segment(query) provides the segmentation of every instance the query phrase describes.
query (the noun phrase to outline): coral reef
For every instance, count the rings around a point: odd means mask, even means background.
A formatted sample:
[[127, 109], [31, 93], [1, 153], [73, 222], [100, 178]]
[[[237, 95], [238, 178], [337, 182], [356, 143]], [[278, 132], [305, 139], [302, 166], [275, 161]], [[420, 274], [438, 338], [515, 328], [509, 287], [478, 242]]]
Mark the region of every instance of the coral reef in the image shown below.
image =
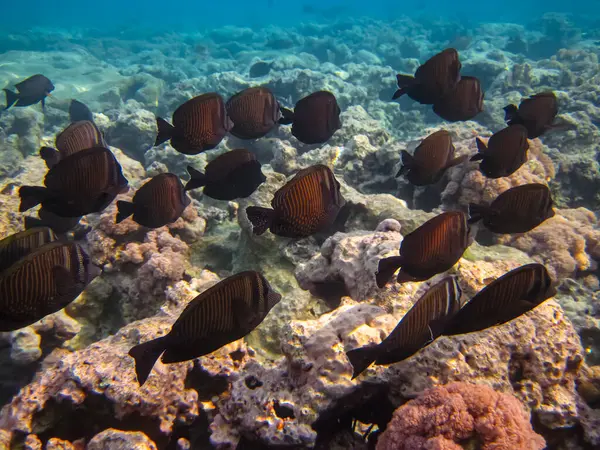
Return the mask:
[[518, 449], [540, 450], [544, 448], [546, 443], [542, 437], [534, 432], [529, 421], [529, 416], [518, 400], [507, 394], [499, 393], [486, 386], [455, 382], [428, 390], [416, 399], [410, 401], [396, 410], [386, 430], [380, 437], [377, 444], [377, 450], [413, 450], [436, 449], [459, 450], [470, 442], [477, 442], [478, 447], [484, 450], [505, 450]]

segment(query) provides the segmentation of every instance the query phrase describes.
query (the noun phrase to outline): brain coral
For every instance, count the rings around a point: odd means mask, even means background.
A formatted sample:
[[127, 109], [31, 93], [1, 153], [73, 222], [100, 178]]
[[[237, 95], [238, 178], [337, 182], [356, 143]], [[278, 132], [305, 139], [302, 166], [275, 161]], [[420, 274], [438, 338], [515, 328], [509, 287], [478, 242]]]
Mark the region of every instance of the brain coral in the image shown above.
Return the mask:
[[456, 382], [444, 386], [440, 386], [426, 391], [419, 397], [398, 408], [394, 413], [392, 420], [378, 441], [377, 450], [462, 450], [465, 442], [478, 442], [481, 450], [542, 450], [545, 446], [544, 438], [534, 432], [529, 421], [529, 416], [519, 401], [510, 395], [497, 392], [487, 386]]

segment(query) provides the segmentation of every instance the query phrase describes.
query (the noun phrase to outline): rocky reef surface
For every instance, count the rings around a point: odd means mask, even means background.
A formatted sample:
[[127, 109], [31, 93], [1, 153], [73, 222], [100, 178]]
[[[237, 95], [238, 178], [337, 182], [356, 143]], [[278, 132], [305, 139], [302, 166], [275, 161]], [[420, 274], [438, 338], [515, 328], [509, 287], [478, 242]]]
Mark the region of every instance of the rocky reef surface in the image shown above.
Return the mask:
[[[406, 18], [390, 24], [368, 20], [323, 25], [307, 24], [291, 30], [222, 28], [191, 35], [168, 34], [144, 40], [88, 37], [81, 33], [40, 31], [0, 38], [0, 80], [6, 87], [32, 73], [45, 73], [57, 86], [43, 113], [38, 107], [13, 108], [0, 115], [0, 238], [22, 229], [22, 214], [18, 212], [18, 186], [41, 183], [46, 169], [36, 152], [68, 124], [68, 108], [71, 97], [87, 103], [134, 189], [156, 173], [171, 171], [185, 179], [188, 163], [201, 171], [216, 155], [242, 146], [258, 154], [268, 180], [250, 198], [235, 202], [219, 202], [192, 191], [193, 202], [176, 223], [149, 232], [130, 219], [114, 224], [115, 206], [83, 220], [93, 230], [85, 236], [85, 246], [104, 273], [68, 308], [23, 329], [0, 336], [0, 448], [53, 449], [189, 449], [282, 448], [367, 449], [370, 423], [382, 428], [423, 399], [423, 391], [454, 382], [487, 386], [506, 403], [506, 415], [518, 410], [515, 426], [535, 448], [578, 449], [600, 447], [600, 284], [597, 276], [600, 247], [598, 169], [599, 39], [561, 16], [547, 15], [528, 28], [512, 24], [488, 24], [470, 32], [463, 24], [415, 22]], [[467, 298], [504, 272], [531, 261], [543, 262], [560, 285], [557, 296], [517, 320], [478, 333], [439, 339], [413, 357], [392, 366], [373, 366], [354, 381], [345, 351], [384, 339], [424, 290], [437, 280], [376, 288], [374, 276], [378, 260], [396, 253], [402, 237], [441, 210], [463, 209], [471, 202], [488, 202], [510, 187], [531, 182], [549, 184], [557, 204], [555, 216], [528, 234], [499, 237], [474, 229], [476, 240], [453, 270]], [[324, 145], [302, 145], [283, 125], [256, 142], [229, 137], [214, 151], [186, 157], [167, 145], [151, 148], [156, 135], [155, 114], [169, 118], [179, 103], [200, 92], [217, 91], [226, 96], [253, 85], [266, 85], [286, 107], [316, 89], [334, 91], [342, 109], [342, 128]], [[261, 271], [284, 297], [254, 333], [211, 354], [186, 363], [167, 365], [158, 363], [143, 388], [137, 384], [129, 349], [134, 345], [165, 334], [189, 300], [224, 277], [248, 268]], [[422, 138], [441, 127], [451, 132], [458, 155], [476, 153], [475, 135], [485, 139], [503, 126], [503, 106], [547, 88], [558, 93], [560, 127], [531, 142], [527, 163], [508, 178], [486, 180], [473, 162], [453, 167], [438, 184], [418, 189], [395, 177], [402, 149], [412, 151]], [[253, 236], [244, 210], [249, 204], [267, 206], [274, 192], [298, 170], [320, 162], [333, 168], [351, 212], [343, 232], [292, 241], [271, 235]], [[480, 76], [486, 91], [485, 110], [475, 120], [459, 124], [442, 123], [429, 109], [406, 99], [391, 103], [396, 73], [412, 73], [422, 60], [449, 44], [458, 47], [465, 74]], [[341, 289], [335, 304], [318, 297], [317, 285], [330, 282]], [[466, 396], [452, 383], [438, 398]], [[258, 61], [266, 62], [267, 72], [258, 77], [249, 69]]]

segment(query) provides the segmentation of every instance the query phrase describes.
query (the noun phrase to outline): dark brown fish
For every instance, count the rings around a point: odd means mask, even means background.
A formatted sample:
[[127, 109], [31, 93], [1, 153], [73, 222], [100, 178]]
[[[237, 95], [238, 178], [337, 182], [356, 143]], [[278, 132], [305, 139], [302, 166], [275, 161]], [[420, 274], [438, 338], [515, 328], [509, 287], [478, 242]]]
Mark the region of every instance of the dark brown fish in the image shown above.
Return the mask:
[[454, 317], [443, 332], [444, 335], [455, 335], [483, 330], [487, 328], [505, 323], [526, 313], [557, 293], [552, 286], [552, 280], [544, 266], [536, 263], [522, 266], [511, 271], [495, 280], [476, 294]]
[[425, 138], [415, 150], [414, 155], [410, 155], [408, 152], [403, 150], [401, 154], [403, 165], [397, 174], [396, 177], [406, 173], [406, 177], [411, 184], [418, 186], [422, 186], [437, 183], [441, 178], [447, 169], [462, 163], [469, 157], [465, 156], [454, 158], [455, 150], [450, 133], [444, 130], [440, 130]]
[[396, 99], [405, 94], [406, 94], [412, 99], [422, 104], [434, 104], [450, 92], [454, 90], [461, 78], [460, 74], [461, 64], [459, 60], [458, 52], [453, 48], [448, 48], [433, 56], [417, 69], [414, 76], [397, 74], [398, 89], [392, 98]]
[[508, 190], [499, 195], [489, 206], [470, 204], [469, 209], [470, 218], [468, 223], [473, 223], [482, 220], [485, 227], [495, 233], [503, 234], [528, 232], [555, 215], [553, 208], [553, 202], [550, 190], [546, 185], [535, 183], [515, 187]]
[[397, 269], [401, 268], [397, 278], [398, 283], [403, 283], [409, 281], [424, 281], [439, 273], [449, 270], [459, 260], [470, 243], [469, 232], [466, 215], [461, 212], [452, 211], [440, 214], [426, 222], [418, 228], [404, 237], [400, 247], [400, 256], [391, 257], [380, 260], [376, 277], [377, 284], [381, 288], [390, 280]]
[[73, 154], [83, 150], [95, 147], [107, 147], [101, 132], [93, 122], [87, 121], [80, 121], [71, 124], [56, 137], [55, 144], [56, 148], [44, 147], [40, 148], [40, 155], [45, 162], [48, 168], [51, 168], [61, 160]]
[[308, 236], [324, 230], [333, 224], [345, 202], [340, 192], [340, 185], [333, 173], [326, 165], [315, 165], [300, 171], [284, 186], [276, 192], [271, 203], [273, 209], [251, 206], [246, 209], [247, 215], [253, 226], [253, 234], [262, 235], [268, 228], [274, 234], [285, 237], [299, 238]]
[[20, 212], [25, 211], [41, 203], [44, 209], [63, 217], [77, 217], [104, 210], [114, 199], [118, 194], [128, 191], [128, 183], [124, 176], [120, 165], [110, 150], [102, 147], [94, 147], [76, 153], [62, 160], [48, 171], [44, 183], [46, 187], [22, 186], [19, 191], [21, 199]]
[[165, 173], [157, 175], [140, 187], [134, 196], [132, 202], [120, 201], [117, 202], [118, 212], [115, 222], [120, 223], [128, 217], [132, 215], [134, 221], [143, 226], [150, 228], [157, 228], [175, 222], [182, 214], [185, 209], [191, 202], [185, 191], [180, 179], [175, 175], [171, 173]]
[[449, 276], [430, 288], [413, 306], [406, 314], [391, 333], [379, 345], [357, 348], [346, 353], [353, 367], [353, 380], [373, 362], [377, 365], [387, 365], [402, 361], [428, 345], [441, 335], [447, 323], [460, 310], [460, 299], [462, 292], [455, 276]]
[[212, 198], [220, 200], [233, 200], [239, 198], [245, 198], [251, 195], [266, 179], [261, 170], [261, 165], [253, 153], [245, 149], [236, 149], [219, 156], [209, 163], [204, 174], [188, 166], [188, 172], [191, 178], [185, 187], [186, 191], [204, 186], [203, 193]]
[[553, 127], [553, 123], [558, 111], [558, 106], [556, 97], [553, 92], [543, 92], [522, 100], [518, 108], [512, 104], [505, 107], [505, 119], [509, 125], [518, 124], [524, 125], [528, 131], [528, 138], [533, 139], [538, 137]]
[[277, 125], [281, 116], [279, 104], [270, 90], [264, 87], [256, 87], [246, 89], [232, 96], [227, 102], [226, 107], [228, 116], [234, 124], [230, 131], [231, 134], [241, 139], [257, 139], [263, 137]]
[[45, 100], [55, 88], [51, 81], [45, 76], [40, 74], [36, 74], [17, 84], [15, 86], [18, 92], [18, 94], [8, 89], [3, 89], [6, 95], [6, 105], [5, 109], [9, 109], [12, 105], [19, 107], [29, 106], [41, 102], [44, 109], [45, 105]]
[[5, 238], [0, 241], [0, 273], [5, 270], [25, 256], [40, 247], [56, 240], [57, 238], [54, 232], [50, 229], [45, 227], [34, 228], [11, 235]]
[[260, 273], [252, 271], [245, 271], [232, 276], [220, 282], [199, 295], [188, 304], [167, 335], [135, 346], [128, 353], [134, 358], [137, 378], [140, 385], [144, 384], [156, 361], [162, 353], [162, 363], [173, 363], [187, 361], [214, 352], [223, 346], [242, 338], [252, 331], [261, 323], [272, 308], [280, 301], [281, 297]]
[[487, 145], [479, 138], [475, 138], [479, 152], [470, 159], [472, 161], [481, 161], [480, 168], [481, 172], [488, 178], [497, 178], [506, 177], [517, 171], [527, 160], [527, 152], [529, 148], [529, 144], [527, 138], [527, 129], [521, 125], [512, 125], [499, 131], [490, 137]]
[[63, 308], [76, 299], [89, 283], [99, 274], [100, 270], [91, 263], [88, 256], [79, 244], [73, 242], [65, 243], [57, 241], [42, 246], [23, 258], [6, 270], [0, 275], [0, 331], [12, 331], [29, 325]]
[[468, 76], [463, 76], [455, 88], [434, 104], [433, 111], [441, 118], [450, 122], [465, 121], [472, 119], [483, 111], [483, 106], [484, 94], [480, 82], [477, 78]]
[[337, 130], [341, 128], [341, 122], [339, 117], [341, 111], [335, 97], [331, 92], [323, 91], [317, 91], [298, 101], [293, 112], [284, 108], [280, 108], [283, 116], [278, 123], [285, 124], [292, 124], [292, 134], [300, 141], [306, 144], [312, 144], [323, 143], [330, 139]]
[[172, 147], [183, 154], [194, 155], [215, 148], [222, 140], [233, 125], [227, 114], [223, 98], [218, 93], [208, 93], [192, 98], [177, 108], [173, 115], [173, 125], [168, 124], [164, 119], [157, 117], [158, 134], [156, 139], [155, 147], [170, 139]]

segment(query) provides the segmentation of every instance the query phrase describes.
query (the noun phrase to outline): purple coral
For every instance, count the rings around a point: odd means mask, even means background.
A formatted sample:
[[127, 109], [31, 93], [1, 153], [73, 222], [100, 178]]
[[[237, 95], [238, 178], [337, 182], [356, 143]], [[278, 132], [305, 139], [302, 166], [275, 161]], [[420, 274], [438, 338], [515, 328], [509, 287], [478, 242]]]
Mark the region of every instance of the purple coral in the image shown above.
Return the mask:
[[376, 450], [461, 450], [465, 442], [472, 441], [479, 442], [481, 450], [540, 450], [546, 447], [544, 439], [533, 431], [529, 420], [529, 416], [519, 401], [511, 395], [497, 392], [487, 386], [458, 382], [426, 390], [419, 398], [410, 401], [396, 410], [390, 423], [378, 442]]

